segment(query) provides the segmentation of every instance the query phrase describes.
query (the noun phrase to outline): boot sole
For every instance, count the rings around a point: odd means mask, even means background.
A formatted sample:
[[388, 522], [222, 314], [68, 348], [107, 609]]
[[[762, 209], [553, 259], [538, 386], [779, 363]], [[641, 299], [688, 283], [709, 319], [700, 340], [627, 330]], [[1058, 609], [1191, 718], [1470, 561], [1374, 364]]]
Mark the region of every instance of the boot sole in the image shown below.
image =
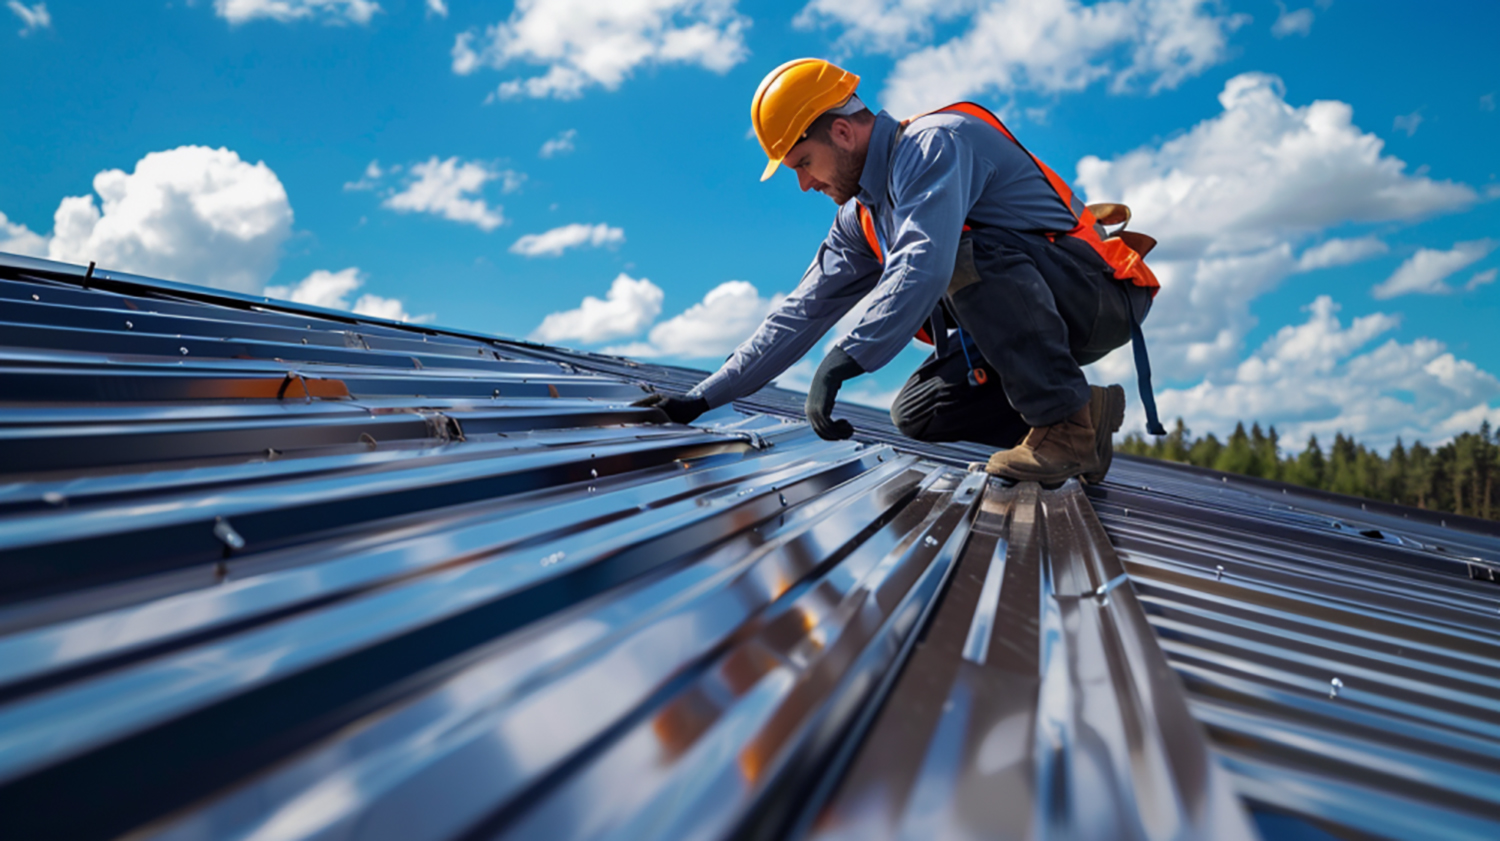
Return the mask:
[[1082, 475], [1083, 481], [1090, 485], [1102, 483], [1112, 463], [1113, 449], [1113, 436], [1123, 424], [1125, 405], [1125, 395], [1123, 387], [1119, 385], [1112, 385], [1101, 389], [1103, 396], [1098, 405], [1098, 416], [1093, 418], [1096, 438], [1095, 449], [1099, 465], [1099, 470]]

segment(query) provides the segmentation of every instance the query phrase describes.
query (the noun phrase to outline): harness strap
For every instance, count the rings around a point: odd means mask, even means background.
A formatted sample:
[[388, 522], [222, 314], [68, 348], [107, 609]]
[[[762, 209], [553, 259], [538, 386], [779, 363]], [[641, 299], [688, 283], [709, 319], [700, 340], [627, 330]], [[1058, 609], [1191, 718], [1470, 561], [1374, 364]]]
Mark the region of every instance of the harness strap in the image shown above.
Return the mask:
[[1131, 307], [1131, 329], [1133, 353], [1138, 379], [1138, 387], [1146, 416], [1147, 433], [1154, 436], [1165, 436], [1167, 432], [1160, 421], [1153, 391], [1149, 358], [1143, 333], [1139, 320]]

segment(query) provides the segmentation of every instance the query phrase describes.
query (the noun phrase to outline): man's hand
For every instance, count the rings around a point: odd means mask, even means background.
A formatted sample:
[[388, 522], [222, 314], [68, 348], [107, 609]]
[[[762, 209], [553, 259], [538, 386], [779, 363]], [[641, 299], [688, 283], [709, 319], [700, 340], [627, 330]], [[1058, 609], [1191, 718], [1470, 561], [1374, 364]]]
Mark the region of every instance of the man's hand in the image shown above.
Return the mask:
[[808, 392], [805, 409], [809, 423], [820, 438], [827, 440], [841, 440], [850, 438], [854, 431], [851, 423], [844, 419], [832, 420], [831, 413], [839, 390], [843, 382], [866, 373], [862, 366], [844, 351], [836, 347], [825, 358], [818, 368]]
[[702, 397], [694, 398], [672, 396], [655, 393], [630, 404], [637, 407], [659, 408], [673, 423], [684, 424], [690, 423], [709, 409], [707, 402]]

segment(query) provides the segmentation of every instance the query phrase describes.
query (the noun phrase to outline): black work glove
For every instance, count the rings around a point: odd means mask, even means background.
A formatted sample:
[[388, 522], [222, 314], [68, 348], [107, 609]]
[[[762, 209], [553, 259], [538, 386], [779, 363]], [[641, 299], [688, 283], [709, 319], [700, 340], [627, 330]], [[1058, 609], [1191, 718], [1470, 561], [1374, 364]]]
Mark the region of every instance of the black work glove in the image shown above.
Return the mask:
[[809, 423], [820, 438], [827, 440], [841, 440], [850, 438], [854, 430], [852, 424], [845, 419], [833, 420], [831, 414], [839, 390], [843, 382], [866, 373], [860, 364], [840, 348], [835, 347], [825, 358], [818, 368], [808, 392], [805, 409]]
[[657, 408], [665, 414], [668, 419], [675, 423], [682, 424], [689, 424], [709, 409], [707, 402], [703, 397], [693, 398], [672, 396], [655, 393], [630, 404], [635, 407]]

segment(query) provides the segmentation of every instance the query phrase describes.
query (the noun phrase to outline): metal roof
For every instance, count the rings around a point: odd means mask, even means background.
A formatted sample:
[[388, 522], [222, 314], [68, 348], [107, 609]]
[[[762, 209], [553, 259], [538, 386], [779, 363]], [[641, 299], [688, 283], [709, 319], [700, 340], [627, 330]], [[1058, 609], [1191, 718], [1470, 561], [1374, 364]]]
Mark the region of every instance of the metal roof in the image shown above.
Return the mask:
[[852, 442], [821, 442], [800, 422], [802, 395], [772, 388], [681, 427], [628, 404], [647, 388], [684, 389], [703, 373], [3, 255], [0, 267], [0, 800], [7, 838], [929, 838], [1500, 837], [1500, 587], [1497, 525], [1122, 457], [1100, 488], [1008, 486], [963, 469], [984, 450], [901, 439], [882, 412], [843, 406], [860, 431]]

